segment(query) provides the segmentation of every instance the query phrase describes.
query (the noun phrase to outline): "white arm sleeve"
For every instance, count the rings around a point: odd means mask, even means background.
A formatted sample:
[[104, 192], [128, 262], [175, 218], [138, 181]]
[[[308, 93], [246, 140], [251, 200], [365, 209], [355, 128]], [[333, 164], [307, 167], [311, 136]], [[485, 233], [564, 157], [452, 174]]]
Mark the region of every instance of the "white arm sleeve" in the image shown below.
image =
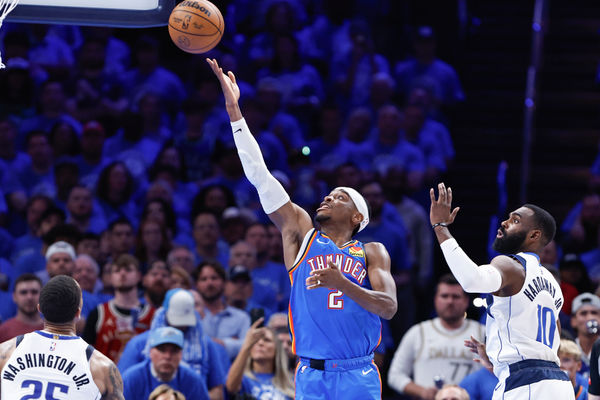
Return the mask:
[[245, 119], [243, 119], [231, 123], [234, 140], [246, 177], [256, 188], [265, 213], [269, 214], [274, 212], [290, 200], [289, 196], [279, 181], [276, 180], [268, 170], [258, 144], [248, 128]]
[[497, 291], [501, 288], [502, 282], [502, 277], [498, 269], [489, 264], [478, 266], [472, 261], [460, 247], [455, 239], [452, 238], [445, 241], [440, 245], [446, 261], [450, 269], [457, 280], [466, 292], [473, 293], [492, 293]]

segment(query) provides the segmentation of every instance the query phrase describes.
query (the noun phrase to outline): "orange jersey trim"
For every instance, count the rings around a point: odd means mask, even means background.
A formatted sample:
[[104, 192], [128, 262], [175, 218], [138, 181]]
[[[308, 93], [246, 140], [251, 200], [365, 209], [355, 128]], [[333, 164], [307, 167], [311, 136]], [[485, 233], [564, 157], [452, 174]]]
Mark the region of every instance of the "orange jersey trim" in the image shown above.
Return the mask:
[[[348, 248], [347, 247], [355, 245], [357, 242], [358, 244], [358, 240], [351, 240], [351, 241], [347, 243], [341, 247], [337, 247], [341, 250], [342, 249]], [[322, 236], [331, 240], [331, 238], [322, 232], [321, 231], [321, 236]]]
[[382, 396], [382, 392], [383, 388], [381, 374], [377, 365], [373, 359], [372, 363], [378, 375], [379, 382], [380, 386], [380, 396]]
[[340, 248], [340, 249], [344, 249], [348, 247], [352, 246], [358, 243], [358, 241], [356, 240], [354, 240], [349, 243], [341, 247]]
[[290, 330], [292, 342], [292, 350], [295, 355], [296, 353], [296, 348], [295, 331], [293, 321], [291, 306], [291, 302], [288, 305], [288, 319]]

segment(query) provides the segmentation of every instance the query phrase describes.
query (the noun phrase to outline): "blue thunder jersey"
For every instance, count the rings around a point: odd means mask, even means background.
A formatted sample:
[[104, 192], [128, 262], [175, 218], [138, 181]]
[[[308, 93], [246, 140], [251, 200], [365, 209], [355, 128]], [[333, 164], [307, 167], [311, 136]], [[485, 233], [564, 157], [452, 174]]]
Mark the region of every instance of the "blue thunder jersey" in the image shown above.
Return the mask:
[[509, 365], [515, 363], [526, 360], [543, 360], [559, 364], [557, 353], [560, 342], [560, 335], [557, 324], [564, 299], [559, 285], [549, 271], [540, 265], [539, 258], [536, 254], [523, 252], [510, 256], [519, 261], [524, 268], [526, 273], [524, 284], [519, 292], [509, 297], [500, 297], [488, 295], [488, 301], [486, 328], [486, 351], [494, 367], [494, 373], [501, 381], [509, 376]]
[[312, 270], [327, 268], [330, 260], [334, 262], [345, 276], [354, 283], [366, 289], [372, 289], [367, 272], [367, 262], [363, 244], [354, 239], [340, 248], [328, 237], [314, 228], [305, 237], [295, 262], [289, 273], [292, 287], [289, 308], [289, 319], [292, 338], [292, 347], [295, 354], [305, 358], [330, 360], [356, 358], [372, 354], [379, 343], [381, 336], [381, 322], [378, 316], [366, 310], [353, 300], [338, 290], [322, 288], [308, 290], [305, 282]]

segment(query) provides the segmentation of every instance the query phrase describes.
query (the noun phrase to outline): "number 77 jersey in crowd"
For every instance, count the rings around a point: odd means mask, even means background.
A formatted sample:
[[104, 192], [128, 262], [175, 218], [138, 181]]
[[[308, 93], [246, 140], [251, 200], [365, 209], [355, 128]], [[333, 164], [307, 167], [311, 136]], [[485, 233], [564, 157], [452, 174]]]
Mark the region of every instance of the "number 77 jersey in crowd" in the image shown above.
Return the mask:
[[290, 299], [289, 314], [293, 349], [296, 354], [304, 358], [333, 360], [355, 358], [371, 355], [381, 339], [381, 322], [378, 316], [366, 310], [339, 290], [326, 288], [307, 289], [305, 282], [312, 270], [327, 268], [329, 260], [335, 263], [347, 279], [366, 289], [372, 289], [368, 276], [366, 255], [363, 244], [355, 239], [340, 247], [324, 234], [314, 229], [307, 233], [294, 264], [289, 273], [292, 286]]
[[486, 351], [494, 367], [494, 373], [500, 380], [506, 379], [509, 374], [509, 364], [531, 359], [549, 361], [559, 364], [557, 353], [560, 342], [560, 334], [557, 323], [564, 299], [559, 285], [550, 272], [540, 264], [538, 256], [532, 253], [522, 253], [510, 256], [519, 262], [525, 270], [526, 274], [523, 286], [517, 294], [507, 297], [488, 296], [486, 331]]
[[44, 331], [36, 331], [17, 337], [17, 346], [4, 366], [1, 372], [1, 399], [9, 399], [32, 400], [36, 399], [57, 400], [93, 400], [100, 399], [101, 395], [92, 377], [89, 361], [94, 349], [78, 336], [66, 336], [54, 334]]

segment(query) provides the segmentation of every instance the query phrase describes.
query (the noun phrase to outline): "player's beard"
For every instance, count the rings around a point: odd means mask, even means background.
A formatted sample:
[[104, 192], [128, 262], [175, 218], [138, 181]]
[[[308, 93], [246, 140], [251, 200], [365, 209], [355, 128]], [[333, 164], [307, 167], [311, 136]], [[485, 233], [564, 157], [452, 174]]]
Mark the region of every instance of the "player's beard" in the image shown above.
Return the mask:
[[527, 235], [527, 231], [518, 232], [508, 235], [502, 226], [500, 229], [503, 235], [502, 237], [496, 237], [493, 243], [493, 249], [498, 252], [504, 254], [515, 254], [519, 252], [524, 241]]

